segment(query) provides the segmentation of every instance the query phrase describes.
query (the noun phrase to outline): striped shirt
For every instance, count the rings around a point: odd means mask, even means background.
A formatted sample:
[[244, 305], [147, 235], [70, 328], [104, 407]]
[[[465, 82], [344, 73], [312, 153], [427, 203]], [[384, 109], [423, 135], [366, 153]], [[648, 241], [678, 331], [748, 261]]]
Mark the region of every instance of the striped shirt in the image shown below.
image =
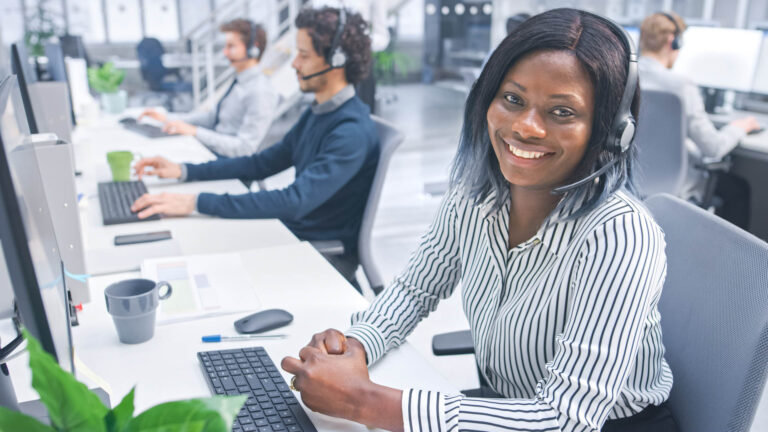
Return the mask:
[[481, 430], [572, 431], [599, 430], [607, 419], [630, 417], [650, 404], [659, 405], [668, 398], [673, 378], [664, 357], [658, 303], [666, 271], [663, 233], [645, 207], [624, 191], [617, 192], [594, 210], [574, 220], [546, 222], [530, 240], [508, 249], [509, 199], [500, 210], [492, 210], [492, 196], [478, 206], [454, 191], [446, 194], [437, 216], [406, 268], [366, 311], [356, 313], [346, 334], [359, 340], [364, 346], [371, 365], [388, 350], [402, 344], [420, 320], [436, 308], [440, 299], [447, 298], [461, 281], [462, 304], [471, 328], [478, 366], [491, 387], [505, 399], [481, 399], [417, 389], [404, 390], [402, 402], [405, 430]]

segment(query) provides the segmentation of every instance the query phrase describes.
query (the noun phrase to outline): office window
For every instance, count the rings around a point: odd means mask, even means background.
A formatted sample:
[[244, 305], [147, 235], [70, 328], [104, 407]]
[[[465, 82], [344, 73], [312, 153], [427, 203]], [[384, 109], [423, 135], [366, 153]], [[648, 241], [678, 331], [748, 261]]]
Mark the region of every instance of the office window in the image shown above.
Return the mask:
[[425, 0], [412, 0], [401, 7], [399, 13], [397, 33], [399, 39], [416, 41], [424, 39]]
[[162, 41], [175, 41], [179, 39], [178, 15], [175, 0], [154, 0], [148, 1], [144, 0], [143, 5], [145, 32], [145, 37], [154, 37]]
[[19, 41], [23, 39], [24, 33], [24, 23], [21, 0], [4, 0], [0, 2], [0, 30], [3, 43], [7, 45]]
[[181, 34], [186, 35], [194, 28], [202, 22], [210, 17], [211, 11], [211, 4], [210, 0], [179, 0], [179, 10], [181, 17]]
[[68, 33], [75, 35], [81, 35], [86, 43], [103, 43], [106, 39], [106, 35], [104, 27], [104, 13], [101, 1], [87, 0], [66, 0], [69, 26]]
[[139, 0], [104, 0], [106, 7], [107, 29], [110, 42], [126, 42], [137, 43], [143, 38]]

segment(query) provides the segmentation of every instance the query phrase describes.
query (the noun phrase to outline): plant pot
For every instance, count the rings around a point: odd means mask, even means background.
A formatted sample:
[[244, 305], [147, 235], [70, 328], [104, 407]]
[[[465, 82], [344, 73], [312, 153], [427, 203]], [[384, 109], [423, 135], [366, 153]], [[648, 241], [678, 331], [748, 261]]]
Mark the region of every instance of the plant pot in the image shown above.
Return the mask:
[[127, 95], [124, 90], [120, 90], [114, 93], [101, 93], [101, 100], [102, 110], [107, 113], [114, 114], [121, 114], [125, 110], [127, 103]]

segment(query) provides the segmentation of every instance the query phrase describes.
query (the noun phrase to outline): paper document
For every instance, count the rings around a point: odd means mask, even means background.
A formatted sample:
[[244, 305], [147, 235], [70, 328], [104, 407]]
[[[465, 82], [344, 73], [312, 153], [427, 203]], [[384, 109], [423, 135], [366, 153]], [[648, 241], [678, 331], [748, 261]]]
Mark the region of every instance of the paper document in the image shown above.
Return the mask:
[[248, 312], [260, 309], [260, 303], [255, 291], [253, 281], [244, 267], [239, 253], [223, 253], [152, 259], [142, 261], [141, 272], [143, 277], [156, 281], [167, 281], [172, 287], [172, 295], [167, 299], [160, 302], [157, 318], [158, 324], [163, 324], [197, 318], [224, 314]]

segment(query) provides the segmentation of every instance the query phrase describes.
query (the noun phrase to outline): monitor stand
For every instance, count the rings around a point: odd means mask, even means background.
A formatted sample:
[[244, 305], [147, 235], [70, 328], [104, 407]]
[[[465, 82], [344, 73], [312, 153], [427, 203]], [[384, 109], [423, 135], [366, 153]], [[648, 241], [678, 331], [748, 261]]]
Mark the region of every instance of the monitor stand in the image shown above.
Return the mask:
[[710, 114], [714, 114], [718, 112], [718, 108], [722, 108], [725, 103], [725, 90], [712, 88], [703, 88], [702, 91], [704, 98], [705, 111]]

